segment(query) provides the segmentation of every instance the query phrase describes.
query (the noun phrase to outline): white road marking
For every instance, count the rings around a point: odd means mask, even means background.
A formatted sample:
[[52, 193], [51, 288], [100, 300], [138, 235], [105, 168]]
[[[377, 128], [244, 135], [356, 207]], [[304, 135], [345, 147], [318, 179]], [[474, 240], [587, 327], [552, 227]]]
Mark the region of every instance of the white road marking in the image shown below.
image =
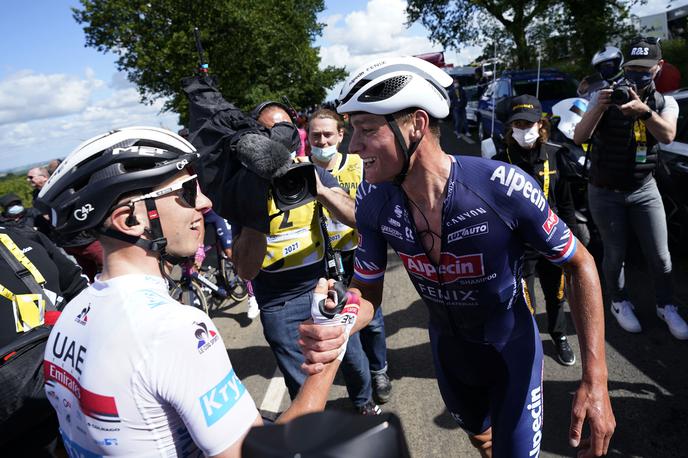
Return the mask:
[[476, 142], [471, 138], [467, 135], [463, 134], [460, 136], [462, 140], [469, 144], [475, 144]]
[[259, 409], [263, 415], [270, 414], [276, 414], [280, 411], [280, 407], [284, 396], [287, 391], [283, 376], [280, 373], [277, 367], [271, 379], [262, 402]]

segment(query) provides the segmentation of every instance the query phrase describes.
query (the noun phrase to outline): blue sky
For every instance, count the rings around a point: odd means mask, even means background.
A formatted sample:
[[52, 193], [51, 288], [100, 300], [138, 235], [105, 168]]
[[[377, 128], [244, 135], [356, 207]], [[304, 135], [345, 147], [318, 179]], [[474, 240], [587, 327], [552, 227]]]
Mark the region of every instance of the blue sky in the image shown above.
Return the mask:
[[[82, 28], [72, 18], [70, 7], [79, 5], [77, 1], [61, 0], [5, 0], [0, 18], [0, 161], [0, 171], [65, 156], [84, 140], [110, 129], [130, 125], [154, 125], [177, 131], [177, 115], [161, 112], [162, 100], [150, 106], [141, 104], [136, 90], [115, 67], [115, 56], [84, 47], [85, 40]], [[322, 64], [345, 65], [349, 71], [368, 60], [381, 55], [405, 55], [441, 50], [440, 46], [430, 43], [423, 27], [417, 24], [408, 29], [404, 27], [406, 0], [326, 0], [326, 9], [319, 18], [326, 25], [323, 35], [316, 44], [321, 46]], [[460, 51], [445, 53], [446, 60], [459, 65], [467, 63], [480, 53], [480, 48], [469, 48]], [[667, 0], [651, 0], [633, 12], [642, 15], [665, 11]], [[672, 6], [687, 4], [688, 0], [680, 0]]]

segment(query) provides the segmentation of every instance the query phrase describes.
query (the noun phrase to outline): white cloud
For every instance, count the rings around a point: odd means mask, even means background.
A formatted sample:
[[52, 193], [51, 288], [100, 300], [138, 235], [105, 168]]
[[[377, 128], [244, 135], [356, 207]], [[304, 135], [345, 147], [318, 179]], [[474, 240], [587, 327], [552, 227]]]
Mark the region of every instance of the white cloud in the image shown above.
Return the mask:
[[[122, 89], [112, 90], [87, 69], [85, 79], [64, 75], [37, 75], [29, 71], [19, 72], [0, 83], [0, 124], [4, 124], [3, 134], [0, 138], [0, 161], [4, 169], [64, 156], [86, 139], [115, 128], [136, 125], [148, 125], [166, 128], [176, 132], [178, 116], [173, 113], [160, 114], [164, 101], [158, 101], [151, 105], [145, 105], [139, 102], [138, 92], [132, 85], [114, 84], [109, 86]], [[20, 75], [34, 82], [33, 95], [28, 89], [31, 85], [21, 85], [21, 90], [14, 84], [23, 80]]]
[[26, 69], [10, 75], [0, 82], [0, 125], [61, 116], [77, 113], [83, 110], [88, 104], [93, 91], [103, 86], [103, 82], [94, 78], [93, 70], [87, 69], [85, 79], [63, 74], [38, 74]]
[[[369, 0], [364, 10], [357, 10], [344, 15], [338, 14], [325, 17], [321, 19], [324, 25], [322, 44], [320, 48], [321, 66], [344, 66], [349, 72], [369, 61], [380, 57], [400, 55], [412, 55], [443, 50], [442, 46], [429, 40], [427, 31], [419, 27], [412, 30], [406, 27], [407, 18], [405, 10], [407, 5], [406, 0]], [[480, 47], [468, 47], [459, 52], [453, 51], [445, 52], [445, 62], [457, 65], [467, 65], [483, 52]], [[343, 83], [340, 84], [328, 92], [326, 98], [330, 100], [336, 98]]]

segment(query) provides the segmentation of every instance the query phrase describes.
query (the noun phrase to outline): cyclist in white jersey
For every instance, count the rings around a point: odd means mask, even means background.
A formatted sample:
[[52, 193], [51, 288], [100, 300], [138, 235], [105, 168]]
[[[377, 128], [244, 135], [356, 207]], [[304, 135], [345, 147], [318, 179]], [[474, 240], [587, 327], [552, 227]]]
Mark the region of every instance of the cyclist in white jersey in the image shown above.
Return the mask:
[[[252, 426], [263, 424], [255, 405], [233, 368], [218, 330], [206, 314], [193, 307], [184, 306], [170, 298], [162, 271], [163, 261], [172, 261], [193, 255], [203, 239], [203, 213], [212, 204], [200, 191], [191, 167], [198, 156], [191, 144], [177, 135], [161, 129], [138, 127], [113, 131], [82, 143], [60, 166], [41, 192], [39, 202], [50, 210], [55, 228], [66, 233], [90, 229], [96, 231], [105, 251], [103, 271], [97, 280], [66, 306], [52, 332], [46, 347], [44, 367], [47, 395], [58, 415], [61, 434], [69, 456], [88, 457], [109, 455], [132, 456], [239, 456], [243, 437]], [[339, 360], [307, 379], [298, 397], [278, 421], [283, 422], [302, 414], [323, 409]], [[327, 294], [327, 283], [322, 279], [315, 290], [318, 299]]]

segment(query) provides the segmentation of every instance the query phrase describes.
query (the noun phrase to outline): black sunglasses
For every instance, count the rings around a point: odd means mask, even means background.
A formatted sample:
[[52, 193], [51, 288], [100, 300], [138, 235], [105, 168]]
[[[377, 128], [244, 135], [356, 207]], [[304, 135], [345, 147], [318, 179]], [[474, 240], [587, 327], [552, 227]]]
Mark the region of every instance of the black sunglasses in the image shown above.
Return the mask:
[[637, 43], [642, 41], [650, 44], [657, 45], [661, 42], [661, 37], [647, 36], [649, 37], [637, 36], [630, 42], [633, 43]]

